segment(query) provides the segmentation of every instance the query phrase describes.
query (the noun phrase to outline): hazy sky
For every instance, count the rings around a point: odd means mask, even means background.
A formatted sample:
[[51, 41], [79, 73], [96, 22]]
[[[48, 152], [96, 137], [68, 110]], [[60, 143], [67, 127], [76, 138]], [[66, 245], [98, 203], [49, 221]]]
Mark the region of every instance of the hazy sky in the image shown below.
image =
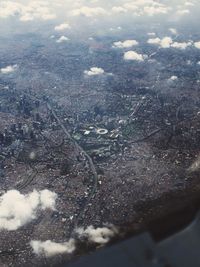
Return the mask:
[[[176, 22], [180, 20], [187, 19], [191, 16], [197, 8], [198, 2], [197, 0], [159, 0], [118, 0], [114, 1], [96, 0], [81, 0], [77, 1], [67, 0], [57, 0], [53, 1], [47, 0], [40, 0], [36, 1], [32, 0], [18, 0], [14, 1], [0, 1], [0, 25], [4, 26], [7, 25], [12, 21], [19, 22], [21, 27], [26, 27], [28, 24], [29, 30], [39, 23], [41, 28], [45, 25], [51, 25], [52, 31], [61, 32], [74, 31], [83, 27], [85, 28], [94, 26], [104, 30], [107, 29], [115, 31], [120, 30], [121, 24], [130, 23], [135, 21], [146, 22], [154, 20], [160, 21], [172, 21]], [[19, 25], [15, 24], [15, 28]], [[1, 27], [1, 31], [3, 31], [3, 27]]]

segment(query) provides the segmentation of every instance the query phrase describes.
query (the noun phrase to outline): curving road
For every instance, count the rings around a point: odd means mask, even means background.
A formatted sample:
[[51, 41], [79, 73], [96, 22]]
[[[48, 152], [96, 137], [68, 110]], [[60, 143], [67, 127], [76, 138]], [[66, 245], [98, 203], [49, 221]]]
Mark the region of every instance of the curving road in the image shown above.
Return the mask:
[[85, 157], [89, 164], [91, 172], [92, 172], [93, 180], [93, 187], [85, 203], [84, 207], [80, 212], [74, 224], [75, 228], [77, 227], [81, 218], [83, 218], [84, 215], [86, 211], [86, 209], [92, 198], [95, 194], [97, 190], [98, 182], [98, 177], [95, 166], [92, 159], [84, 149], [73, 139], [55, 112], [49, 103], [46, 103], [47, 105], [48, 110], [51, 111], [52, 114], [68, 139], [72, 142], [80, 153]]

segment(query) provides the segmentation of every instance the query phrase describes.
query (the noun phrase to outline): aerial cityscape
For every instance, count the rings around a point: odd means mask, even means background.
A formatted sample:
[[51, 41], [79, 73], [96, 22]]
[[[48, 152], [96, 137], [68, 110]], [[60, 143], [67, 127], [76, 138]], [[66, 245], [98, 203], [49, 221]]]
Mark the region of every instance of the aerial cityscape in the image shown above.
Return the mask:
[[0, 4], [0, 267], [59, 266], [124, 237], [129, 233], [133, 234], [145, 229], [147, 225], [164, 214], [177, 210], [182, 204], [199, 196], [200, 186], [199, 180], [200, 162], [200, 36], [198, 17], [200, 6], [199, 0], [119, 0], [115, 1], [27, 0], [2, 0]]

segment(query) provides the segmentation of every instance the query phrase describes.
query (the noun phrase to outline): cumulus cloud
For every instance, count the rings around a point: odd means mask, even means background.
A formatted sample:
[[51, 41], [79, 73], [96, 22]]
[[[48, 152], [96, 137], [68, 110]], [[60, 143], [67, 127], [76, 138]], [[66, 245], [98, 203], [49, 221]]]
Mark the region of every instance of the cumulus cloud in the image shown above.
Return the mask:
[[91, 67], [93, 68], [90, 68], [90, 70], [83, 71], [85, 72], [83, 73], [89, 76], [92, 76], [101, 75], [105, 73], [105, 71], [101, 68], [95, 67]]
[[174, 47], [172, 48], [182, 49], [182, 50], [187, 48], [188, 47], [192, 45], [192, 42], [191, 41], [187, 42], [173, 42], [172, 38], [170, 37], [165, 37], [161, 39], [157, 37], [158, 38], [152, 38], [148, 39], [147, 43], [160, 46], [162, 48], [167, 48]]
[[16, 71], [17, 67], [17, 65], [10, 65], [8, 66], [7, 66], [3, 68], [0, 69], [0, 73], [5, 74], [14, 73], [12, 72]]
[[47, 190], [43, 190], [38, 193], [40, 193], [40, 197], [41, 207], [43, 209], [55, 209], [55, 201], [57, 197], [57, 196], [54, 192]]
[[115, 13], [126, 13], [127, 11], [127, 9], [121, 6], [116, 6], [112, 7], [112, 12]]
[[181, 49], [183, 50], [192, 45], [192, 42], [175, 42], [171, 44], [171, 47]]
[[152, 16], [160, 14], [167, 14], [170, 9], [167, 5], [160, 3], [154, 0], [134, 0], [136, 1], [131, 1], [127, 2], [120, 6], [114, 6], [111, 10], [115, 13], [123, 13], [130, 12], [135, 15], [138, 16], [142, 16], [146, 15], [148, 16]]
[[119, 26], [115, 28], [112, 27], [108, 29], [111, 31], [112, 32], [117, 32], [122, 30], [122, 28], [123, 27]]
[[95, 228], [94, 226], [89, 226], [86, 228], [81, 227], [76, 229], [75, 230], [74, 232], [76, 239], [74, 238], [69, 239], [69, 241], [60, 243], [54, 242], [50, 240], [44, 241], [36, 240], [32, 240], [30, 243], [34, 253], [40, 256], [52, 257], [53, 256], [60, 254], [66, 254], [64, 253], [70, 254], [74, 252], [76, 248], [76, 243], [81, 241], [82, 242], [86, 242], [93, 243], [99, 245], [104, 245], [110, 241], [113, 237], [119, 233], [119, 230], [114, 225], [108, 224], [107, 225], [103, 227], [99, 227]]
[[175, 13], [178, 15], [183, 16], [181, 15], [186, 15], [190, 13], [190, 10], [186, 9], [183, 9], [179, 10]]
[[149, 36], [153, 36], [157, 35], [153, 32], [150, 32], [146, 34]]
[[172, 34], [176, 35], [177, 34], [177, 30], [174, 28], [169, 28], [169, 30]]
[[153, 38], [148, 40], [147, 42], [150, 44], [154, 44], [158, 45], [163, 48], [169, 48], [171, 46], [172, 42], [173, 42], [171, 37], [165, 37], [161, 39], [159, 38]]
[[172, 81], [176, 81], [178, 78], [178, 77], [174, 75], [170, 77], [171, 82]]
[[196, 48], [200, 49], [200, 40], [199, 42], [195, 42], [194, 45]]
[[13, 1], [1, 1], [0, 4], [0, 18], [5, 18], [16, 15], [16, 14], [21, 12], [22, 6], [22, 5]]
[[153, 16], [159, 14], [167, 14], [169, 10], [169, 8], [161, 4], [157, 3], [157, 5], [153, 6], [145, 6], [144, 9], [144, 13], [150, 16]]
[[140, 17], [145, 19], [154, 16], [164, 16], [170, 12], [179, 16], [190, 12], [190, 8], [193, 4], [190, 2], [184, 2], [186, 3], [181, 5], [175, 1], [169, 1], [147, 0], [138, 0], [108, 1], [103, 1], [95, 0], [91, 1], [81, 0], [80, 1], [64, 0], [53, 1], [47, 0], [2, 0], [0, 3], [0, 18], [7, 18], [13, 16], [24, 22], [28, 21], [39, 20], [47, 20], [54, 19], [58, 17], [63, 17], [67, 15], [68, 19], [74, 20], [73, 16], [77, 17], [82, 16], [90, 18], [94, 17], [96, 20], [98, 16], [107, 18], [108, 15], [117, 16], [117, 18], [120, 16]]
[[61, 36], [58, 40], [55, 41], [58, 43], [62, 43], [70, 40], [69, 39], [69, 38], [65, 36]]
[[160, 45], [161, 43], [161, 39], [157, 37], [156, 38], [152, 38], [148, 39], [147, 43], [152, 44]]
[[169, 48], [173, 41], [172, 41], [171, 37], [163, 37], [165, 38], [161, 39], [160, 46], [163, 48]]
[[90, 17], [102, 15], [107, 15], [108, 13], [104, 8], [100, 7], [93, 7], [83, 6], [81, 7], [73, 10], [72, 13], [73, 16], [81, 16]]
[[138, 42], [135, 40], [125, 40], [124, 42], [120, 41], [116, 42], [113, 43], [113, 47], [116, 48], [128, 48], [138, 45]]
[[126, 10], [130, 12], [130, 11], [133, 12], [139, 11], [140, 4], [137, 0], [137, 2], [128, 2], [123, 5], [123, 6]]
[[47, 20], [55, 19], [56, 15], [49, 7], [49, 6], [48, 2], [42, 1], [26, 1], [28, 2], [23, 4], [23, 3], [15, 1], [1, 1], [0, 4], [0, 18], [7, 18], [13, 16], [18, 16], [20, 20], [25, 22], [28, 21], [32, 21], [36, 19]]
[[10, 190], [0, 197], [0, 230], [5, 229], [10, 231], [12, 230], [16, 230], [32, 220], [36, 218], [36, 214], [38, 210], [47, 209], [55, 209], [55, 204], [57, 196], [56, 193], [52, 192], [48, 190], [38, 191], [34, 190], [33, 192], [26, 195], [21, 194], [18, 190]]
[[62, 24], [55, 26], [54, 30], [55, 28], [55, 31], [62, 31], [68, 29], [70, 29], [70, 25], [67, 23], [62, 23]]
[[146, 56], [138, 53], [134, 51], [129, 51], [125, 53], [124, 54], [124, 59], [127, 60], [141, 61], [145, 61], [144, 60]]
[[38, 255], [43, 255], [47, 257], [51, 257], [59, 254], [63, 254], [67, 253], [70, 254], [74, 252], [75, 248], [75, 241], [74, 239], [70, 239], [68, 242], [58, 243], [54, 242], [50, 240], [45, 241], [33, 240], [30, 243], [34, 253]]
[[109, 225], [111, 226], [95, 228], [94, 226], [90, 226], [85, 229], [84, 228], [80, 228], [76, 229], [76, 233], [77, 233], [79, 237], [87, 240], [92, 243], [101, 244], [105, 244], [109, 242], [111, 238], [112, 238], [118, 233], [118, 229], [112, 225]]
[[186, 1], [184, 4], [186, 6], [194, 6], [194, 3]]

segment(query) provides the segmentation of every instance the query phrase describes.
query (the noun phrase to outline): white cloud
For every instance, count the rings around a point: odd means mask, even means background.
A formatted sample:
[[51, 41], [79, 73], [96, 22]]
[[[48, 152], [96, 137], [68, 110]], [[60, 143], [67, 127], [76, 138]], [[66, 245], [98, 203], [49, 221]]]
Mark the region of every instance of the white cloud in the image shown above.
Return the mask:
[[28, 13], [25, 13], [27, 14], [23, 14], [20, 18], [20, 21], [25, 22], [29, 21], [33, 21], [34, 20], [34, 16], [32, 14]]
[[111, 225], [107, 227], [98, 228], [94, 228], [94, 226], [90, 226], [85, 229], [84, 228], [80, 228], [76, 229], [76, 233], [80, 236], [79, 237], [87, 239], [90, 242], [98, 244], [105, 244], [109, 242], [111, 238], [115, 236], [118, 232], [117, 228], [112, 225]]
[[200, 40], [199, 42], [195, 42], [194, 45], [196, 48], [200, 49]]
[[152, 38], [148, 39], [147, 43], [152, 44], [160, 45], [161, 43], [161, 39], [157, 37], [158, 38]]
[[171, 44], [171, 47], [181, 49], [183, 50], [192, 45], [192, 43], [190, 42], [175, 42]]
[[149, 36], [153, 36], [157, 35], [153, 32], [150, 32], [146, 34]]
[[162, 14], [167, 14], [170, 9], [167, 5], [163, 4], [160, 3], [154, 0], [136, 0], [134, 1], [130, 1], [125, 3], [121, 6], [114, 6], [112, 10], [114, 14], [115, 13], [123, 13], [130, 12], [137, 16], [141, 16], [145, 15], [152, 16]]
[[147, 43], [152, 44], [158, 45], [163, 48], [169, 48], [173, 42], [171, 37], [165, 37], [161, 39], [157, 37], [158, 38], [152, 38], [147, 41]]
[[115, 28], [112, 27], [108, 29], [111, 31], [112, 32], [117, 32], [122, 30], [122, 28], [123, 27], [119, 26]]
[[47, 190], [44, 190], [40, 191], [40, 196], [41, 208], [44, 209], [55, 209], [55, 201], [57, 196], [54, 192]]
[[175, 13], [178, 15], [183, 16], [181, 15], [186, 15], [190, 13], [190, 10], [186, 9], [183, 9], [179, 10]]
[[161, 39], [157, 37], [158, 38], [152, 38], [148, 39], [147, 43], [151, 44], [158, 45], [163, 48], [169, 48], [172, 43], [173, 42], [171, 37], [165, 37]]
[[22, 8], [21, 4], [11, 1], [1, 1], [0, 4], [0, 18], [6, 18], [11, 16], [15, 16], [14, 15], [21, 12], [21, 8]]
[[54, 30], [55, 28], [55, 31], [62, 31], [68, 29], [70, 29], [70, 25], [67, 23], [62, 23], [62, 24], [55, 26]]
[[124, 54], [124, 59], [127, 60], [142, 61], [144, 61], [145, 57], [145, 56], [134, 51], [129, 51], [125, 53]]
[[182, 49], [182, 50], [187, 48], [188, 47], [192, 45], [192, 42], [191, 41], [187, 42], [173, 42], [172, 38], [170, 37], [165, 37], [161, 39], [157, 37], [158, 38], [154, 38], [148, 39], [147, 43], [157, 45], [163, 48], [167, 48], [174, 47], [172, 48]]
[[162, 39], [161, 40], [160, 46], [163, 48], [169, 48], [172, 43], [173, 42], [171, 37], [165, 37]]
[[186, 1], [184, 5], [187, 6], [194, 6], [194, 3]]
[[58, 243], [54, 242], [50, 240], [44, 241], [44, 242], [36, 240], [32, 240], [30, 243], [31, 246], [35, 254], [39, 255], [43, 255], [47, 257], [51, 257], [59, 254], [63, 254], [67, 253], [70, 254], [74, 252], [75, 248], [75, 241], [74, 239], [70, 239], [68, 242]]
[[2, 0], [0, 3], [0, 18], [7, 18], [13, 16], [17, 18], [22, 21], [45, 20], [55, 19], [56, 17], [64, 15], [70, 19], [70, 15], [75, 16], [97, 17], [98, 16], [116, 15], [118, 16], [131, 15], [143, 17], [150, 17], [158, 15], [166, 15], [170, 11], [177, 14], [180, 13], [188, 13], [190, 8], [193, 4], [187, 1], [182, 5], [175, 0], [174, 3], [170, 3], [174, 1], [143, 0], [136, 0], [110, 1], [105, 1], [93, 0], [89, 1], [83, 0], [76, 1], [68, 0], [60, 0], [56, 1], [44, 0]]
[[1, 68], [0, 71], [2, 74], [6, 74], [13, 73], [15, 70], [16, 72], [17, 66], [18, 65], [10, 65], [4, 68]]
[[85, 74], [89, 76], [92, 76], [101, 75], [105, 73], [103, 69], [101, 68], [95, 67], [91, 67], [93, 68], [89, 68], [91, 69], [89, 70], [84, 71]]
[[[68, 0], [60, 0], [56, 1], [44, 0], [2, 0], [0, 3], [0, 18], [7, 18], [13, 16], [24, 22], [28, 21], [41, 20], [48, 20], [66, 16], [70, 19], [75, 19], [69, 16], [84, 16], [89, 18], [94, 17], [95, 19], [99, 16], [106, 16], [110, 15], [118, 17], [126, 15], [131, 17], [135, 16], [145, 17], [143, 18], [162, 15], [166, 15], [170, 11], [175, 14], [177, 11], [181, 13], [189, 12], [190, 6], [192, 6], [191, 2], [187, 2], [184, 4], [176, 3], [179, 1], [169, 1], [147, 0], [133, 0], [109, 1], [105, 1], [93, 0], [89, 1], [83, 0], [76, 1]], [[108, 24], [106, 28], [109, 28]]]
[[139, 1], [138, 3], [134, 2], [128, 2], [124, 4], [124, 8], [128, 11], [136, 11], [140, 8], [138, 7]]
[[170, 79], [170, 80], [174, 81], [178, 79], [178, 77], [174, 75], [175, 76], [171, 76]]
[[57, 43], [61, 43], [64, 42], [69, 41], [69, 38], [65, 36], [61, 36], [58, 40], [56, 40]]
[[33, 192], [26, 195], [21, 194], [18, 190], [10, 190], [0, 197], [0, 229], [12, 230], [16, 230], [32, 220], [36, 218], [36, 214], [37, 210], [42, 209], [55, 209], [55, 204], [57, 196], [55, 193], [48, 190], [38, 191], [34, 190]]
[[177, 35], [177, 30], [174, 28], [169, 28], [169, 30], [172, 34]]
[[83, 6], [81, 7], [73, 10], [72, 13], [73, 16], [81, 16], [81, 15], [86, 17], [90, 17], [102, 15], [107, 15], [108, 13], [104, 8], [100, 7], [93, 7]]
[[158, 6], [145, 6], [144, 9], [144, 13], [145, 13], [150, 16], [153, 16], [159, 14], [167, 14], [169, 10], [169, 8], [163, 5], [159, 4]]
[[45, 20], [49, 20], [53, 19], [57, 16], [56, 15], [49, 7], [49, 3], [44, 1], [27, 1], [29, 2], [22, 4], [24, 3], [13, 1], [1, 1], [0, 4], [0, 18], [7, 18], [13, 16], [18, 16], [20, 20], [25, 22], [28, 21], [32, 21], [36, 19]]
[[116, 6], [112, 7], [112, 12], [115, 13], [126, 13], [127, 11], [127, 9], [121, 6]]
[[113, 43], [113, 47], [116, 48], [130, 48], [130, 47], [138, 45], [138, 42], [135, 40], [125, 40], [124, 42], [120, 41], [116, 42]]

